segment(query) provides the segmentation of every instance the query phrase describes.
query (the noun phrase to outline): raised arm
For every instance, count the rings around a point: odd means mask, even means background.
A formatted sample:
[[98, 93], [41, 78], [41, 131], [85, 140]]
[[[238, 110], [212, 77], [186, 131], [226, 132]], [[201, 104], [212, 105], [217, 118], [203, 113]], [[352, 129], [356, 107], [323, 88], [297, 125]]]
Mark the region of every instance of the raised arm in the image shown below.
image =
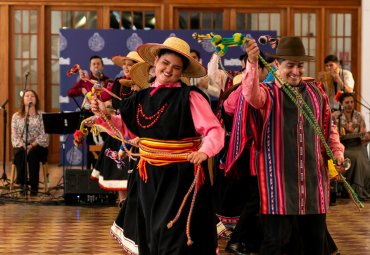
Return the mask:
[[255, 108], [259, 109], [264, 107], [266, 100], [267, 95], [265, 91], [259, 86], [258, 71], [258, 56], [260, 52], [256, 42], [253, 40], [248, 41], [246, 49], [248, 53], [248, 59], [244, 73], [243, 71], [242, 84], [242, 92], [247, 102]]

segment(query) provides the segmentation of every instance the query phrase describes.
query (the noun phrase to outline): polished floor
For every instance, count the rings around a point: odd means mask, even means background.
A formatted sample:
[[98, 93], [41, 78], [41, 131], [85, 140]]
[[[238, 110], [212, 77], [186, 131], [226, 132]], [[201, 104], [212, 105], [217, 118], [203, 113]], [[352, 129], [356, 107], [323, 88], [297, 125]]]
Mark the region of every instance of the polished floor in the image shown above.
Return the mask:
[[[58, 186], [62, 172], [62, 168], [52, 164], [49, 168], [50, 178], [50, 194], [40, 194], [34, 197], [21, 196], [16, 186], [11, 194], [5, 179], [0, 182], [0, 254], [111, 254], [125, 254], [117, 242], [110, 236], [110, 227], [118, 212], [118, 208], [115, 204], [82, 202], [76, 205], [66, 205], [63, 196], [63, 190]], [[365, 208], [359, 212], [349, 199], [339, 199], [336, 206], [331, 207], [328, 216], [328, 227], [342, 255], [365, 255], [370, 254], [370, 202], [365, 202]], [[227, 240], [219, 239], [219, 253], [223, 255], [229, 254], [224, 251]], [[0, 169], [0, 177], [3, 176], [3, 169]], [[8, 179], [10, 176], [10, 170], [6, 172]], [[42, 184], [39, 191], [42, 191]]]

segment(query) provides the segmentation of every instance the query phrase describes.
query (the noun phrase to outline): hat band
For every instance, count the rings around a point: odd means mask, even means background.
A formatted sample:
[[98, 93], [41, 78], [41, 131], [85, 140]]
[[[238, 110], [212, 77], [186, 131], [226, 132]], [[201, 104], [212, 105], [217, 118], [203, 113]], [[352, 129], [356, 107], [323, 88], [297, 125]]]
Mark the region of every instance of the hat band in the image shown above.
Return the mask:
[[306, 56], [304, 49], [303, 50], [301, 49], [293, 50], [292, 52], [292, 49], [280, 49], [278, 50], [276, 55], [281, 56]]

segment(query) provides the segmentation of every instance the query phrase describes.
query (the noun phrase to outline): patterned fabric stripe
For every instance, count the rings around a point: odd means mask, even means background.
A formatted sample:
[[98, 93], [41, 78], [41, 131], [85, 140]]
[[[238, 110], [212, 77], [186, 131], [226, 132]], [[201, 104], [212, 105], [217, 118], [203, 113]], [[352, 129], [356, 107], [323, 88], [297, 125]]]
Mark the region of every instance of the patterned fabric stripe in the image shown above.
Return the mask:
[[[313, 83], [308, 83], [307, 90], [309, 94], [314, 105], [313, 105], [315, 116], [319, 124], [321, 124], [323, 134], [328, 142], [328, 125], [323, 126], [323, 123], [327, 123], [328, 118], [327, 115], [329, 112], [329, 116], [331, 111], [328, 111], [324, 108], [326, 104], [325, 99], [325, 94], [320, 91], [320, 87]], [[325, 150], [320, 148], [321, 141], [319, 140], [318, 136], [315, 136], [315, 143], [316, 159], [317, 157], [316, 164], [318, 182], [317, 193], [318, 209], [320, 213], [326, 213], [326, 207], [327, 191], [323, 186], [323, 178], [321, 169], [322, 169], [321, 163], [320, 159]], [[327, 175], [325, 179], [328, 179], [328, 172], [329, 171], [325, 171]], [[316, 99], [319, 98], [322, 100], [320, 102]], [[322, 115], [324, 116], [321, 120], [320, 117], [318, 117]], [[324, 159], [326, 158], [324, 154]]]
[[232, 133], [231, 133], [229, 145], [226, 158], [225, 167], [225, 174], [230, 177], [236, 177], [236, 178], [240, 175], [240, 171], [234, 167], [237, 160], [241, 154], [246, 143], [249, 138], [246, 131], [247, 117], [248, 106], [242, 94], [241, 93], [237, 101], [237, 107], [234, 114], [232, 128]]
[[[275, 110], [273, 116], [272, 123], [276, 123], [274, 127], [273, 134], [274, 135], [273, 140], [273, 149], [271, 157], [273, 158], [274, 162], [276, 177], [275, 175], [276, 181], [275, 179], [276, 191], [276, 199], [275, 203], [277, 207], [278, 214], [285, 214], [285, 197], [284, 193], [283, 180], [285, 179], [284, 174], [282, 167], [285, 164], [283, 154], [284, 156], [284, 150], [280, 149], [283, 147], [283, 132], [282, 128], [283, 126], [284, 116], [279, 116], [282, 111], [282, 100], [275, 100], [275, 104], [273, 108]], [[274, 92], [277, 98], [282, 98], [282, 92], [277, 86], [273, 86]]]
[[216, 215], [223, 224], [224, 226], [229, 227], [235, 227], [235, 226], [239, 220], [239, 216], [229, 217], [217, 214]]
[[272, 207], [277, 204], [274, 201], [274, 184], [271, 179], [272, 175], [272, 166], [274, 163], [272, 158], [268, 158], [267, 151], [271, 149], [271, 144], [272, 142], [270, 138], [265, 136], [265, 134], [269, 133], [271, 124], [271, 112], [273, 108], [273, 98], [274, 96], [270, 90], [266, 87], [262, 85], [262, 88], [264, 88], [267, 94], [267, 100], [265, 106], [263, 110], [263, 114], [270, 114], [267, 116], [263, 116], [264, 121], [263, 125], [262, 134], [263, 137], [260, 142], [261, 153], [258, 154], [258, 176], [260, 188], [261, 200], [261, 212], [265, 215], [268, 211], [270, 215], [271, 214], [276, 214], [276, 208], [273, 209]]
[[[305, 120], [303, 114], [299, 111], [297, 130], [296, 132], [297, 134], [296, 140], [298, 141], [296, 149], [298, 153], [297, 152], [298, 179], [297, 177], [298, 192], [297, 196], [299, 200], [298, 203], [298, 213], [302, 215], [306, 214], [306, 198], [307, 194], [306, 185], [306, 175], [305, 168], [306, 170], [305, 163], [305, 143], [304, 128], [304, 124]], [[302, 105], [302, 104], [301, 100], [297, 100], [299, 104]]]

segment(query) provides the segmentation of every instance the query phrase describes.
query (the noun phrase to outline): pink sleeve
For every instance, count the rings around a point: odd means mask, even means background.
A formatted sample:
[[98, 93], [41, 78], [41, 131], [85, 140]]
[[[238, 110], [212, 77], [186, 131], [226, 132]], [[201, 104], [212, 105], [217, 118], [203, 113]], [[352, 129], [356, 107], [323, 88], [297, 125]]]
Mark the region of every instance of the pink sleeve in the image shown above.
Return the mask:
[[343, 157], [344, 152], [344, 148], [343, 144], [340, 143], [340, 140], [336, 125], [332, 123], [329, 136], [329, 143], [328, 141], [329, 146], [333, 153], [335, 158], [340, 157], [340, 156]]
[[257, 63], [253, 64], [248, 61], [247, 62], [246, 68], [243, 73], [242, 82], [242, 88], [243, 86], [242, 92], [247, 102], [255, 108], [259, 109], [263, 107], [266, 101], [266, 92], [259, 86], [258, 73], [257, 74], [258, 68]]
[[233, 115], [236, 107], [236, 104], [242, 90], [242, 86], [239, 86], [237, 89], [232, 92], [224, 102], [224, 106], [225, 112], [229, 115]]
[[196, 132], [202, 136], [202, 145], [198, 152], [204, 152], [210, 157], [214, 156], [223, 148], [224, 144], [224, 140], [225, 132], [220, 123], [216, 117], [213, 113], [208, 103], [204, 97], [199, 93], [191, 90], [190, 95], [190, 108]]
[[[123, 136], [124, 137], [128, 137], [130, 140], [138, 136], [134, 134], [127, 128], [127, 127], [125, 123], [122, 121], [121, 116], [122, 115], [111, 115], [110, 124], [119, 130], [120, 130]], [[109, 124], [105, 122], [99, 117], [96, 121], [96, 124], [100, 125], [106, 129], [109, 135], [115, 135], [114, 131], [112, 129]]]

